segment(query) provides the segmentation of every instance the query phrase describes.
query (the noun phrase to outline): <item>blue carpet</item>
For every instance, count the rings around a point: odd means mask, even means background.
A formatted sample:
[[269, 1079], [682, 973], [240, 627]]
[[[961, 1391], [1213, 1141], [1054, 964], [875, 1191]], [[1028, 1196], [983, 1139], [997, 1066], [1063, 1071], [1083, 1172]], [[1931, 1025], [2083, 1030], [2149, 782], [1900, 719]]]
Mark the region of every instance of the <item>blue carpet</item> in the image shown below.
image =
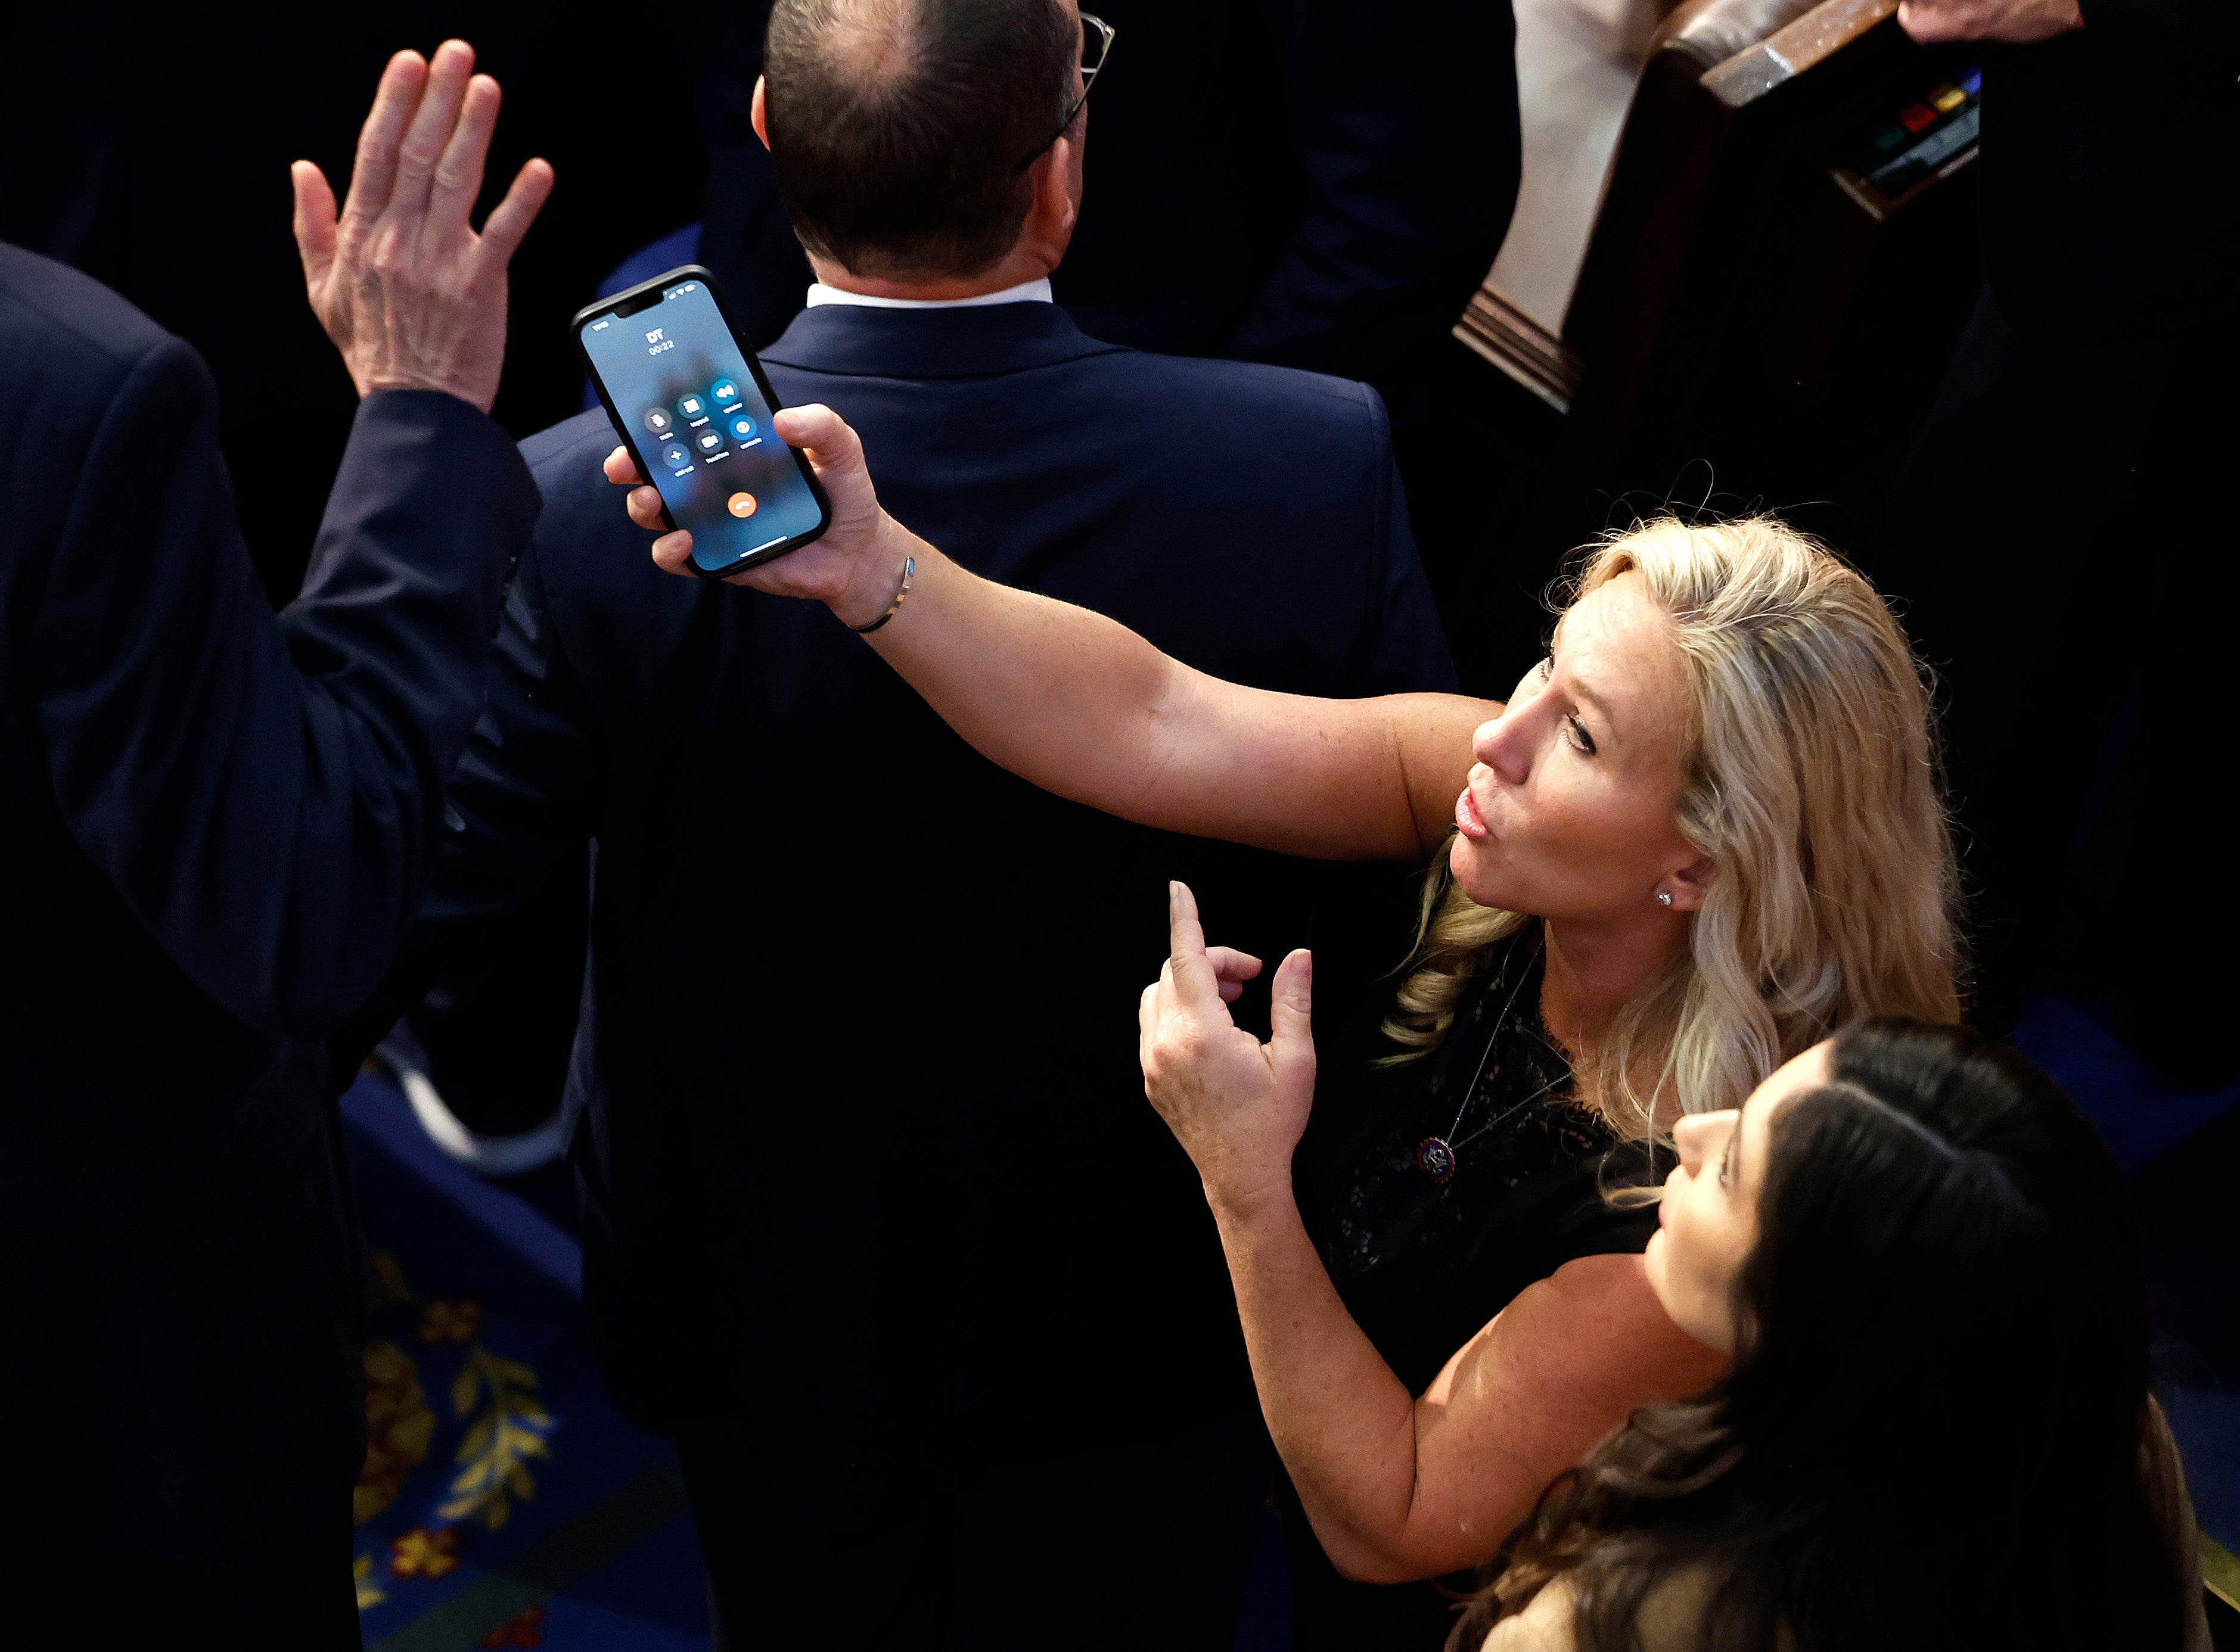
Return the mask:
[[2146, 1246], [2150, 1293], [2156, 1314], [2157, 1388], [2183, 1457], [2200, 1526], [2229, 1549], [2240, 1553], [2240, 1330], [2230, 1310], [2240, 1271], [2240, 1225], [2232, 1222], [2228, 1175], [2232, 1149], [2240, 1143], [2240, 1084], [2213, 1090], [2185, 1090], [2160, 1081], [2120, 1042], [2096, 1006], [2061, 998], [2040, 997], [2029, 1003], [2016, 1033], [2015, 1044], [2060, 1081], [2090, 1116], [2133, 1182]]
[[2013, 1044], [2062, 1083], [2098, 1129], [2104, 1142], [2127, 1173], [2136, 1175], [2240, 1104], [2240, 1084], [2213, 1090], [2185, 1090], [2161, 1081], [2123, 1044], [2096, 1006], [2066, 998], [2042, 996], [2030, 1000], [2016, 1029]]

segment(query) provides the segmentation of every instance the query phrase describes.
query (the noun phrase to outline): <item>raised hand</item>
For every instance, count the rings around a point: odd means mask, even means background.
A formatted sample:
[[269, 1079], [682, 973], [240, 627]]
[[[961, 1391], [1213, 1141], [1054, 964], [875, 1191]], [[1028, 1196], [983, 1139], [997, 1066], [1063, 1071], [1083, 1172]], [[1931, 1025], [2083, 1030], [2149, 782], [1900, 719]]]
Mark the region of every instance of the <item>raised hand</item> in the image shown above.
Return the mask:
[[313, 309], [342, 355], [362, 397], [385, 388], [447, 391], [488, 412], [497, 395], [504, 353], [509, 262], [552, 189], [553, 170], [542, 158], [528, 161], [478, 235], [470, 223], [500, 103], [500, 89], [490, 77], [473, 74], [474, 53], [456, 39], [439, 46], [430, 64], [411, 51], [399, 51], [388, 63], [359, 139], [347, 199], [338, 217], [333, 191], [319, 168], [307, 160], [293, 163], [294, 227]]
[[[903, 556], [923, 550], [883, 512], [878, 503], [858, 436], [837, 413], [817, 403], [780, 410], [771, 423], [779, 437], [805, 453], [832, 506], [832, 523], [820, 540], [776, 560], [729, 577], [727, 582], [782, 595], [826, 602], [846, 623], [860, 623], [877, 616], [890, 601]], [[624, 505], [632, 521], [649, 530], [665, 528], [658, 491], [644, 483], [626, 447], [617, 447], [603, 463], [609, 481], [632, 488]], [[653, 560], [664, 572], [695, 576], [689, 563], [693, 540], [689, 530], [665, 532], [651, 547]]]
[[1139, 1005], [1139, 1049], [1147, 1096], [1189, 1154], [1217, 1210], [1248, 1203], [1263, 1192], [1289, 1187], [1291, 1158], [1310, 1111], [1316, 1069], [1311, 1032], [1311, 956], [1302, 949], [1284, 958], [1273, 983], [1270, 1040], [1264, 1044], [1235, 1025], [1226, 1007], [1261, 967], [1258, 959], [1225, 949], [1206, 948], [1192, 892], [1178, 882], [1170, 886], [1171, 952], [1158, 981], [1145, 989]]

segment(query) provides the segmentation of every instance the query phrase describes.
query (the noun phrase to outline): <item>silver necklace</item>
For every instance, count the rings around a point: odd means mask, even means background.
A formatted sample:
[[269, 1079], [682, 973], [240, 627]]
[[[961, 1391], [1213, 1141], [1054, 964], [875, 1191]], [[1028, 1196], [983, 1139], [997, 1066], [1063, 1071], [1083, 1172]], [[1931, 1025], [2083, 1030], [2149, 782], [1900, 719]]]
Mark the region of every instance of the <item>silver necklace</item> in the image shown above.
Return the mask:
[[1456, 1115], [1446, 1133], [1425, 1137], [1415, 1153], [1418, 1168], [1436, 1184], [1450, 1181], [1457, 1166], [1459, 1148], [1489, 1131], [1563, 1082], [1562, 1077], [1553, 1080], [1458, 1141], [1454, 1139], [1523, 983], [1530, 975], [1530, 961], [1505, 1002], [1470, 1083], [1463, 1089]]

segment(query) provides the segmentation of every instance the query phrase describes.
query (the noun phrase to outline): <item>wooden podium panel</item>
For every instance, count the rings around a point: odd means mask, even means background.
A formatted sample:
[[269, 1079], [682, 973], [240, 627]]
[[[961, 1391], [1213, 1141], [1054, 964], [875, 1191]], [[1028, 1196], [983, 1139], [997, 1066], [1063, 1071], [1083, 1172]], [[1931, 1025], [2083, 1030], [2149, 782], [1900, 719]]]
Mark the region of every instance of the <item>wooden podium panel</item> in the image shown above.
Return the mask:
[[[1926, 406], [1980, 276], [1973, 232], [1971, 163], [1979, 117], [1966, 49], [1919, 48], [1897, 28], [1892, 0], [1690, 0], [1641, 34], [1645, 11], [1590, 10], [1578, 0], [1537, 0], [1519, 11], [1519, 76], [1527, 106], [1524, 189], [1502, 255], [1456, 328], [1456, 337], [1563, 417], [1565, 483], [1623, 496], [1669, 494], [1683, 472], [1703, 467], [1703, 490], [1781, 506], [1813, 492], [1843, 500], [1853, 516], [1876, 511], [1904, 437]], [[1642, 62], [1621, 107], [1611, 89], [1637, 40]]]

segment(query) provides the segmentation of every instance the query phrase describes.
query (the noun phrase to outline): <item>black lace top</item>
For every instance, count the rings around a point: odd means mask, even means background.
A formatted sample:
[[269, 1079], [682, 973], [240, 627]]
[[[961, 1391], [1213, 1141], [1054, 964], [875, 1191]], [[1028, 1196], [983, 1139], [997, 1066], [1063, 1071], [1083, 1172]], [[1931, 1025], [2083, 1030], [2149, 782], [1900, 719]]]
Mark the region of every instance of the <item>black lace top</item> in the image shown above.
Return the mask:
[[1600, 1116], [1571, 1102], [1570, 1067], [1540, 1022], [1541, 934], [1535, 923], [1504, 943], [1494, 963], [1466, 990], [1450, 1032], [1432, 1055], [1396, 1068], [1374, 1065], [1395, 1048], [1371, 1016], [1352, 1028], [1329, 1063], [1297, 1164], [1303, 1212], [1335, 1283], [1359, 1324], [1410, 1389], [1420, 1393], [1451, 1355], [1521, 1290], [1578, 1256], [1643, 1250], [1655, 1227], [1655, 1209], [1611, 1209], [1604, 1188], [1649, 1180], [1656, 1173], [1643, 1144], [1621, 1142]]

